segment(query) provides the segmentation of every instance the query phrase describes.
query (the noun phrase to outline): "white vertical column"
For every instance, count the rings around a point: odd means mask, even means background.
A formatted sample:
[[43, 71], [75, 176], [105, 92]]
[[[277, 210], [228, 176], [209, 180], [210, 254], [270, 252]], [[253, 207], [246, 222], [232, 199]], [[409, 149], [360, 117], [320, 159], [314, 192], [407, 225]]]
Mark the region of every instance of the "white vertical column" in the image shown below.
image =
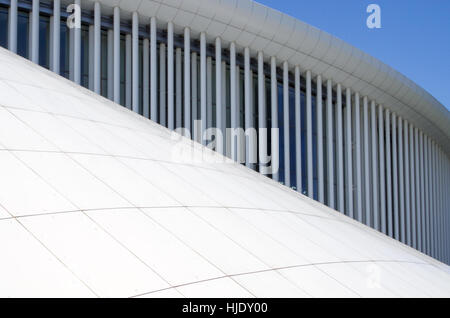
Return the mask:
[[93, 91], [94, 87], [94, 62], [95, 64], [94, 57], [94, 35], [95, 29], [94, 25], [89, 25], [88, 32], [88, 41], [89, 45], [88, 46], [88, 88]]
[[333, 126], [332, 103], [332, 84], [331, 80], [327, 80], [327, 161], [328, 169], [327, 167], [328, 191], [328, 206], [333, 209], [335, 208], [334, 189], [334, 163], [333, 140]]
[[[241, 123], [241, 117], [240, 113], [241, 107], [241, 92], [240, 94], [241, 89], [240, 72], [240, 67], [236, 65], [236, 71], [235, 69], [236, 76], [236, 80], [235, 84], [236, 90], [236, 107], [237, 111], [236, 120], [236, 124], [239, 129], [242, 129], [243, 123]], [[245, 157], [245, 145], [243, 141], [243, 139], [244, 135], [240, 134], [237, 143], [237, 159], [239, 163], [243, 163], [245, 160], [244, 155]]]
[[134, 112], [139, 113], [139, 17], [137, 12], [133, 12], [132, 17], [132, 109]]
[[192, 118], [191, 123], [193, 140], [200, 142], [199, 135], [199, 128], [202, 129], [195, 123], [198, 119], [198, 82], [197, 52], [192, 52], [191, 55], [191, 98]]
[[425, 206], [423, 211], [425, 216], [425, 250], [428, 255], [430, 254], [430, 217], [429, 219], [430, 213], [430, 207], [431, 205], [429, 193], [429, 156], [428, 141], [428, 137], [424, 134], [424, 185], [425, 189], [424, 190], [425, 195], [424, 197], [425, 201]]
[[101, 91], [101, 7], [99, 2], [95, 2], [94, 7], [94, 84], [94, 92], [100, 95]]
[[337, 160], [337, 186], [338, 208], [338, 212], [344, 213], [345, 209], [344, 202], [344, 175], [343, 152], [343, 140], [342, 107], [342, 91], [341, 84], [338, 83], [336, 89], [337, 98], [336, 109], [336, 138]]
[[203, 137], [207, 127], [207, 92], [206, 85], [207, 87], [206, 74], [206, 35], [203, 31], [200, 35], [200, 104], [201, 104], [200, 108], [201, 128], [202, 144], [205, 145], [207, 141]]
[[[52, 18], [53, 28], [53, 37], [51, 38], [52, 44], [52, 68], [51, 70], [57, 74], [60, 74], [60, 11], [61, 9], [60, 4], [60, 0], [54, 0], [53, 5], [53, 14]], [[18, 0], [13, 0], [16, 1]]]
[[[74, 36], [74, 54], [73, 52], [74, 60], [74, 82], [77, 84], [81, 84], [81, 28], [75, 27], [73, 32]], [[75, 5], [78, 5], [79, 8], [81, 8], [81, 0], [75, 0]], [[81, 20], [81, 12], [77, 12], [77, 10], [74, 12], [77, 13], [77, 18]], [[36, 23], [38, 23], [37, 28], [39, 28], [39, 21]], [[37, 50], [39, 50], [39, 47], [37, 47]]]
[[378, 196], [378, 172], [377, 147], [376, 124], [376, 109], [375, 102], [371, 101], [371, 134], [372, 140], [371, 138], [372, 154], [372, 186], [373, 218], [374, 222], [373, 227], [378, 230], [380, 229], [379, 224]]
[[107, 32], [107, 86], [107, 98], [114, 101], [114, 68], [115, 64], [114, 57], [114, 31], [110, 29]]
[[398, 119], [398, 156], [399, 188], [398, 192], [399, 194], [399, 207], [400, 213], [399, 230], [400, 238], [401, 242], [406, 243], [406, 234], [405, 230], [406, 224], [405, 195], [406, 195], [404, 180], [405, 182], [404, 165], [404, 153], [406, 157], [406, 153], [404, 151], [403, 142], [404, 138], [403, 137], [403, 120], [400, 116]]
[[[267, 149], [266, 114], [265, 87], [264, 68], [264, 55], [260, 50], [258, 53], [258, 132], [259, 152], [260, 172], [264, 172], [263, 165], [267, 164], [264, 159], [267, 155]], [[261, 162], [262, 159], [265, 162]]]
[[353, 176], [352, 169], [353, 171], [352, 148], [352, 118], [351, 95], [351, 91], [348, 87], [346, 90], [346, 162], [347, 182], [346, 187], [347, 191], [347, 212], [350, 217], [354, 218], [353, 205]]
[[167, 89], [168, 111], [168, 128], [172, 130], [174, 129], [174, 54], [173, 31], [173, 23], [168, 21], [167, 34]]
[[142, 113], [145, 118], [150, 118], [150, 79], [150, 42], [148, 38], [144, 38], [142, 47], [142, 69], [143, 67], [142, 74], [142, 89], [143, 93], [142, 98]]
[[404, 124], [404, 130], [403, 134], [404, 140], [403, 144], [404, 148], [403, 147], [404, 157], [404, 175], [405, 197], [405, 217], [406, 223], [405, 221], [406, 235], [406, 244], [411, 245], [411, 225], [410, 192], [410, 179], [409, 156], [409, 147], [408, 138], [409, 134], [408, 123], [405, 119]]
[[230, 147], [229, 143], [229, 139], [226, 130], [226, 105], [227, 91], [226, 84], [227, 86], [226, 77], [226, 62], [222, 59], [221, 66], [221, 82], [222, 86], [221, 90], [222, 92], [221, 97], [222, 95], [222, 104], [221, 102], [222, 108], [221, 107], [222, 117], [222, 121], [221, 125], [223, 130], [223, 154], [228, 157], [230, 158], [229, 147]]
[[415, 181], [415, 168], [414, 135], [414, 128], [411, 123], [409, 126], [409, 154], [410, 164], [409, 168], [410, 178], [410, 188], [411, 212], [410, 222], [411, 229], [410, 227], [412, 242], [412, 247], [417, 249], [416, 234], [416, 204]]
[[316, 79], [317, 88], [316, 89], [316, 106], [317, 128], [317, 164], [318, 186], [318, 199], [321, 203], [325, 204], [324, 197], [324, 177], [323, 154], [323, 125], [322, 102], [322, 78], [319, 74]]
[[271, 58], [271, 123], [272, 127], [271, 150], [271, 155], [272, 159], [271, 162], [273, 169], [272, 173], [272, 177], [275, 181], [279, 181], [279, 176], [278, 172], [279, 164], [279, 144], [278, 121], [278, 94], [277, 71], [276, 59], [273, 55]]
[[387, 234], [386, 227], [387, 229], [386, 222], [386, 213], [385, 190], [385, 161], [386, 159], [384, 149], [384, 130], [383, 126], [384, 120], [383, 113], [383, 109], [382, 105], [378, 105], [378, 140], [379, 152], [378, 150], [379, 158], [379, 210], [381, 222], [381, 229], [382, 233]]
[[393, 214], [393, 230], [394, 236], [393, 236], [396, 240], [400, 240], [400, 235], [399, 220], [400, 222], [399, 213], [400, 213], [399, 206], [399, 197], [398, 192], [399, 182], [399, 173], [397, 157], [397, 136], [396, 117], [396, 113], [392, 113], [391, 117], [392, 127], [392, 135], [391, 133], [392, 141], [392, 186], [393, 198], [392, 202]]
[[175, 127], [178, 128], [182, 128], [183, 123], [182, 116], [182, 60], [182, 51], [180, 47], [177, 47], [175, 51], [175, 76], [176, 88], [175, 86], [176, 92], [176, 100], [175, 111], [176, 115], [175, 117], [176, 123]]
[[[238, 127], [237, 125], [238, 119], [238, 114], [236, 92], [236, 51], [235, 44], [233, 41], [230, 45], [230, 94], [231, 110], [230, 108], [231, 116], [231, 128], [233, 132], [236, 132]], [[237, 145], [236, 138], [232, 133], [231, 148], [231, 156], [234, 161], [237, 161]], [[238, 143], [240, 137], [238, 135]]]
[[418, 129], [416, 126], [414, 129], [414, 137], [415, 143], [414, 141], [415, 155], [415, 173], [414, 171], [415, 179], [415, 187], [416, 213], [416, 248], [421, 251], [422, 246], [421, 243], [422, 230], [421, 227], [421, 196], [420, 185], [421, 181], [419, 168], [420, 164], [419, 155], [419, 134]]
[[212, 125], [212, 112], [213, 108], [212, 103], [212, 58], [213, 57], [209, 56], [206, 59], [206, 79], [207, 99], [207, 107], [206, 105], [207, 111], [207, 115], [206, 113], [207, 119], [207, 123], [206, 127], [211, 129]]
[[[216, 127], [220, 133], [224, 134], [225, 133], [223, 125], [223, 113], [222, 108], [225, 106], [222, 103], [222, 57], [221, 40], [218, 36], [215, 41], [215, 46], [216, 80]], [[216, 145], [220, 148], [216, 150], [225, 155], [224, 138]]]
[[37, 64], [39, 63], [39, 11], [40, 1], [38, 0], [32, 0], [31, 25], [31, 61]]
[[421, 251], [425, 253], [426, 251], [426, 227], [425, 212], [426, 214], [425, 205], [425, 191], [426, 193], [425, 184], [425, 177], [424, 154], [425, 153], [424, 146], [424, 136], [422, 131], [420, 131], [419, 138], [419, 148], [420, 146], [419, 154], [420, 164], [419, 168], [420, 174], [420, 210], [419, 219], [421, 235], [420, 240]]
[[355, 150], [356, 184], [356, 218], [359, 222], [363, 222], [362, 209], [362, 187], [361, 164], [361, 146], [360, 111], [360, 99], [359, 94], [357, 91], [354, 96], [354, 101], [353, 105], [354, 113], [354, 118], [355, 140]]
[[166, 44], [164, 43], [160, 43], [160, 52], [159, 50], [160, 56], [159, 60], [160, 64], [159, 67], [160, 72], [159, 81], [160, 88], [159, 93], [160, 97], [159, 98], [159, 116], [160, 124], [164, 126], [167, 126], [166, 113], [166, 71], [167, 73], [166, 64]]
[[290, 187], [290, 151], [289, 120], [289, 73], [288, 62], [284, 60], [283, 67], [283, 111], [284, 141], [284, 157], [285, 185]]
[[[249, 49], [247, 46], [244, 50], [244, 96], [245, 118], [245, 130], [251, 129], [251, 124], [252, 120], [251, 115], [251, 100], [250, 96], [251, 92], [250, 93], [251, 88], [250, 77], [250, 54]], [[246, 153], [246, 166], [252, 168], [252, 164], [250, 162], [250, 150], [249, 137], [247, 137], [245, 145]]]
[[113, 54], [114, 60], [114, 77], [113, 75], [114, 83], [114, 102], [118, 104], [120, 103], [120, 7], [114, 7], [114, 21], [113, 19], [114, 27], [114, 56]]
[[386, 151], [386, 184], [387, 206], [387, 234], [391, 237], [393, 237], [393, 226], [392, 203], [392, 189], [391, 158], [391, 143], [390, 120], [390, 113], [389, 109], [385, 109], [385, 129]]
[[131, 34], [126, 34], [125, 37], [125, 104], [128, 109], [132, 109], [132, 38]]
[[157, 80], [157, 35], [156, 18], [151, 16], [150, 23], [150, 88], [150, 118], [155, 121], [158, 122], [158, 106], [157, 99], [158, 101]]
[[295, 89], [295, 136], [296, 170], [296, 179], [297, 189], [301, 194], [303, 189], [302, 182], [302, 165], [301, 142], [301, 100], [300, 95], [301, 97], [300, 88], [300, 69], [298, 65], [295, 68], [294, 76], [295, 86], [294, 91]]
[[313, 188], [314, 190], [313, 179], [313, 155], [312, 132], [312, 106], [311, 83], [311, 71], [307, 69], [306, 74], [306, 118], [307, 140], [307, 164], [308, 196], [313, 199], [314, 193]]
[[190, 29], [186, 27], [184, 30], [184, 127], [187, 134], [191, 133], [191, 80], [190, 57]]
[[365, 204], [365, 225], [372, 226], [371, 214], [370, 181], [369, 168], [370, 170], [369, 157], [369, 135], [368, 104], [368, 100], [367, 96], [364, 96], [363, 101], [363, 119], [364, 129], [363, 133], [364, 143], [364, 192], [365, 196], [364, 200]]
[[8, 49], [16, 54], [17, 50], [17, 31], [18, 25], [17, 23], [18, 17], [17, 0], [11, 0], [10, 3], [9, 11], [8, 38]]
[[265, 93], [265, 86], [264, 63], [264, 59], [263, 54], [260, 50], [258, 53], [258, 128], [259, 126], [258, 132], [259, 152], [260, 172], [264, 172], [263, 166], [267, 166], [266, 165], [268, 161], [263, 159], [267, 157], [267, 143], [266, 116]]

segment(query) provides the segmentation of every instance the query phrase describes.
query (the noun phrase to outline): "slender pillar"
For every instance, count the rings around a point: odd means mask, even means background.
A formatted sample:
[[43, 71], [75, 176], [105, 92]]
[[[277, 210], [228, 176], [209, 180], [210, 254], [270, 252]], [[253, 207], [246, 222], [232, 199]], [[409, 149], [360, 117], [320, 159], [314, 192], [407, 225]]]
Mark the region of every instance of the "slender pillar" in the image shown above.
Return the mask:
[[266, 159], [267, 155], [267, 143], [266, 110], [265, 87], [264, 62], [263, 52], [259, 51], [258, 54], [258, 125], [259, 129], [258, 133], [259, 151], [259, 157], [260, 169], [259, 171], [265, 174], [264, 168], [268, 163]]
[[318, 186], [318, 200], [323, 204], [325, 203], [324, 198], [324, 176], [323, 153], [323, 129], [322, 94], [322, 78], [319, 74], [316, 79], [317, 88], [316, 89], [316, 105], [317, 127], [317, 164]]
[[101, 7], [99, 2], [95, 2], [94, 7], [94, 84], [93, 82], [94, 88], [94, 92], [100, 95], [101, 91]]
[[306, 73], [306, 111], [307, 145], [307, 165], [308, 195], [310, 198], [314, 198], [313, 171], [313, 154], [312, 131], [312, 107], [311, 84], [311, 71], [307, 70]]
[[114, 67], [114, 31], [110, 29], [107, 32], [107, 86], [107, 95], [108, 99], [114, 101]]
[[328, 167], [327, 170], [328, 177], [327, 175], [328, 183], [328, 206], [333, 209], [335, 208], [334, 181], [334, 163], [333, 140], [333, 126], [332, 103], [332, 84], [331, 80], [327, 80], [327, 163]]
[[[53, 25], [53, 37], [51, 38], [52, 44], [52, 68], [51, 70], [57, 74], [60, 74], [60, 13], [61, 9], [60, 4], [60, 0], [53, 0], [53, 17], [52, 21]], [[18, 0], [13, 0], [16, 2]]]
[[392, 127], [392, 131], [391, 135], [392, 139], [392, 199], [391, 208], [393, 211], [393, 230], [394, 236], [393, 236], [396, 240], [400, 240], [399, 225], [400, 218], [399, 217], [400, 210], [399, 209], [399, 197], [398, 193], [399, 181], [399, 176], [398, 178], [399, 173], [397, 157], [397, 132], [396, 121], [397, 123], [396, 113], [392, 113], [391, 117]]
[[386, 228], [387, 230], [386, 221], [386, 213], [385, 190], [385, 160], [386, 160], [384, 148], [384, 130], [383, 126], [384, 120], [383, 113], [383, 109], [382, 105], [378, 105], [378, 139], [379, 151], [378, 150], [379, 157], [379, 209], [381, 224], [381, 229], [382, 233], [387, 234]]
[[409, 144], [408, 139], [409, 134], [408, 123], [405, 119], [404, 124], [404, 130], [403, 134], [404, 140], [403, 144], [404, 148], [404, 175], [405, 197], [405, 217], [406, 223], [405, 221], [406, 235], [406, 244], [411, 246], [411, 225], [410, 192], [410, 183], [409, 152]]
[[[238, 114], [236, 92], [236, 51], [235, 44], [233, 41], [230, 45], [230, 97], [231, 107], [230, 111], [231, 115], [231, 128], [233, 132], [236, 132], [238, 127], [237, 123], [238, 121]], [[231, 148], [231, 156], [234, 161], [237, 161], [237, 150], [238, 150], [237, 146], [236, 137], [239, 141], [240, 136], [235, 137], [232, 133]]]
[[158, 107], [157, 100], [158, 102], [157, 77], [157, 35], [156, 18], [151, 16], [150, 23], [150, 87], [151, 85], [150, 92], [150, 118], [157, 122], [158, 120]]
[[427, 201], [426, 209], [427, 231], [427, 254], [431, 256], [431, 222], [432, 204], [431, 199], [432, 195], [431, 191], [432, 187], [431, 182], [431, 157], [430, 144], [430, 140], [428, 136], [426, 136], [425, 141], [426, 147], [425, 145], [426, 160], [425, 158], [426, 166], [426, 203]]
[[132, 109], [132, 35], [130, 34], [126, 34], [125, 37], [125, 105], [128, 109]]
[[182, 51], [180, 47], [177, 47], [175, 51], [175, 67], [176, 67], [175, 71], [176, 93], [176, 128], [182, 128], [183, 123], [182, 116], [182, 61]]
[[285, 184], [286, 186], [290, 187], [290, 147], [289, 124], [289, 73], [288, 62], [284, 60], [283, 67], [283, 113], [284, 121], [283, 119], [284, 127], [284, 148]]
[[174, 54], [173, 31], [173, 23], [168, 21], [167, 32], [167, 86], [168, 92], [167, 90], [168, 110], [168, 128], [172, 130], [174, 129], [174, 70]]
[[386, 153], [385, 151], [386, 157], [386, 193], [387, 201], [386, 199], [387, 215], [387, 234], [391, 237], [393, 237], [393, 225], [392, 202], [392, 184], [391, 161], [391, 139], [390, 122], [390, 118], [391, 118], [389, 109], [385, 109], [385, 131]]
[[424, 136], [422, 131], [420, 131], [419, 138], [419, 148], [420, 146], [419, 154], [420, 164], [419, 168], [420, 174], [420, 213], [420, 220], [419, 218], [420, 225], [420, 229], [421, 233], [420, 242], [421, 251], [425, 253], [426, 251], [426, 235], [425, 204], [425, 195], [426, 191], [425, 186], [425, 176], [424, 155], [425, 151], [424, 146]]
[[417, 235], [416, 230], [416, 204], [415, 181], [416, 183], [415, 176], [415, 154], [414, 150], [415, 146], [414, 135], [414, 128], [411, 123], [409, 126], [409, 157], [410, 161], [409, 165], [410, 183], [409, 182], [410, 188], [411, 212], [410, 217], [411, 245], [413, 248], [417, 248], [416, 235]]
[[225, 150], [224, 137], [225, 132], [223, 124], [223, 107], [226, 105], [222, 105], [222, 57], [221, 40], [218, 36], [215, 41], [215, 52], [216, 74], [216, 127], [222, 135], [222, 143], [221, 148], [217, 149], [220, 153], [225, 154]]
[[373, 226], [375, 229], [380, 230], [379, 221], [380, 218], [378, 206], [378, 170], [377, 147], [376, 124], [376, 106], [374, 101], [371, 101], [371, 130], [372, 162], [372, 185], [373, 219], [374, 221]]
[[399, 206], [400, 214], [399, 228], [400, 238], [401, 242], [406, 243], [406, 209], [405, 198], [406, 194], [405, 185], [405, 170], [404, 166], [406, 154], [404, 150], [403, 143], [404, 139], [403, 134], [404, 131], [403, 126], [403, 120], [400, 116], [398, 119], [398, 156], [399, 188]]
[[114, 74], [113, 78], [114, 82], [114, 102], [120, 105], [120, 8], [115, 6], [114, 11], [114, 21], [113, 19], [114, 27], [114, 65]]
[[17, 50], [17, 30], [18, 26], [17, 22], [18, 18], [18, 13], [17, 0], [11, 0], [10, 3], [9, 12], [8, 39], [8, 49], [16, 54]]
[[191, 79], [190, 56], [190, 29], [186, 27], [184, 30], [184, 126], [186, 133], [190, 134], [191, 132]]
[[198, 119], [198, 82], [197, 52], [192, 52], [191, 55], [191, 98], [192, 118], [191, 123], [193, 140], [200, 142], [199, 135], [199, 130], [198, 128], [196, 122]]
[[222, 99], [221, 103], [222, 107], [221, 109], [222, 115], [222, 124], [221, 124], [223, 131], [223, 154], [229, 158], [230, 158], [229, 146], [229, 140], [228, 135], [226, 131], [226, 105], [227, 91], [226, 84], [227, 86], [226, 75], [226, 64], [225, 60], [222, 60], [221, 65], [221, 79], [222, 89], [221, 87], [222, 95], [221, 93]]
[[367, 96], [364, 96], [363, 101], [363, 119], [364, 129], [363, 133], [364, 143], [364, 192], [365, 196], [364, 200], [365, 204], [365, 224], [372, 227], [371, 208], [370, 182], [370, 176], [369, 171], [370, 167], [369, 156], [369, 131], [368, 108], [368, 100]]
[[342, 213], [346, 212], [345, 211], [344, 192], [344, 175], [343, 152], [343, 140], [342, 107], [342, 91], [341, 84], [338, 83], [336, 89], [337, 98], [336, 109], [336, 138], [337, 160], [337, 185], [338, 207], [338, 211]]
[[139, 113], [139, 17], [137, 12], [133, 12], [132, 17], [132, 109], [134, 112]]
[[363, 221], [362, 196], [362, 192], [361, 159], [361, 139], [360, 118], [361, 120], [360, 113], [360, 97], [357, 91], [354, 96], [354, 101], [353, 105], [354, 113], [354, 118], [355, 140], [355, 151], [356, 185], [356, 218], [359, 222]]
[[40, 1], [38, 0], [32, 0], [31, 27], [31, 61], [37, 64], [39, 63], [39, 11]]
[[301, 116], [300, 81], [300, 69], [298, 65], [295, 68], [294, 81], [295, 79], [295, 85], [294, 89], [295, 93], [295, 149], [296, 157], [295, 155], [296, 161], [296, 179], [297, 191], [303, 194], [302, 177], [302, 163], [301, 140]]
[[202, 144], [205, 145], [207, 141], [203, 137], [207, 127], [207, 98], [206, 63], [206, 35], [203, 31], [200, 35], [200, 105], [201, 103], [200, 110], [201, 126]]
[[143, 67], [142, 72], [142, 113], [145, 118], [150, 118], [150, 60], [150, 42], [148, 38], [144, 38], [142, 43], [142, 63]]
[[274, 136], [275, 131], [278, 132], [278, 95], [277, 70], [276, 59], [273, 55], [271, 58], [271, 114], [272, 134], [271, 143], [272, 169], [272, 177], [275, 181], [279, 181], [279, 175], [278, 171], [279, 165], [279, 132]]
[[89, 25], [88, 32], [88, 44], [89, 42], [88, 49], [88, 86], [89, 90], [94, 90], [94, 62], [95, 64], [94, 57], [94, 40], [95, 26], [93, 25]]
[[[251, 115], [251, 110], [252, 108], [250, 94], [251, 96], [250, 69], [250, 55], [249, 48], [246, 47], [244, 50], [244, 85], [245, 119], [245, 131], [251, 129], [251, 124], [252, 120]], [[250, 162], [250, 155], [251, 149], [250, 151], [251, 146], [249, 143], [250, 138], [247, 135], [246, 142], [246, 166], [250, 168], [253, 166]]]
[[213, 57], [209, 56], [206, 59], [206, 79], [207, 99], [207, 107], [206, 105], [207, 111], [207, 123], [206, 127], [208, 128], [212, 128], [212, 122], [213, 124], [212, 117], [213, 108], [212, 103], [212, 58]]
[[160, 58], [159, 60], [160, 64], [159, 68], [160, 72], [159, 81], [160, 88], [159, 93], [160, 97], [159, 98], [159, 116], [160, 124], [167, 127], [166, 100], [166, 75], [167, 71], [166, 66], [166, 43], [160, 43]]
[[[241, 96], [240, 92], [241, 90], [240, 71], [240, 67], [236, 65], [236, 80], [235, 84], [236, 90], [236, 103], [237, 113], [236, 120], [237, 120], [236, 124], [239, 129], [242, 129], [243, 123], [241, 123], [241, 118], [240, 114], [241, 106]], [[245, 145], [243, 141], [243, 139], [244, 135], [240, 134], [239, 133], [239, 137], [237, 141], [237, 159], [239, 163], [243, 163], [245, 160], [244, 155], [245, 157]]]
[[419, 132], [417, 126], [414, 130], [415, 150], [415, 184], [416, 216], [416, 247], [420, 252], [422, 249], [421, 239], [422, 235], [421, 212], [421, 184], [420, 169], [419, 146]]
[[346, 90], [346, 125], [346, 164], [347, 180], [346, 184], [347, 204], [347, 213], [350, 217], [354, 218], [353, 205], [353, 172], [352, 149], [352, 118], [351, 95], [351, 91], [348, 87]]
[[[75, 83], [80, 85], [81, 83], [81, 28], [75, 27], [73, 32], [74, 36], [74, 52], [73, 54], [74, 58], [74, 81]], [[75, 0], [75, 5], [78, 5], [81, 9], [81, 0]], [[77, 17], [77, 18], [81, 20], [81, 12], [78, 12]], [[37, 47], [37, 50], [39, 50], [39, 47]], [[38, 24], [37, 29], [39, 26]]]

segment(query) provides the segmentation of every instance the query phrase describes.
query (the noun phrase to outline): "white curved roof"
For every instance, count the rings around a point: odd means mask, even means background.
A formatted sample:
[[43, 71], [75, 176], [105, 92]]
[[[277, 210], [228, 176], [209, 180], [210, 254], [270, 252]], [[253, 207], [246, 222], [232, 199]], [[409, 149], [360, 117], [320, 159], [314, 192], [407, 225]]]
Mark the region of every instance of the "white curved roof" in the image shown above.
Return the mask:
[[[195, 33], [205, 31], [211, 43], [215, 37], [221, 37], [225, 44], [234, 41], [238, 48], [249, 47], [253, 53], [263, 50], [265, 57], [276, 56], [279, 62], [288, 61], [291, 67], [298, 65], [304, 70], [310, 70], [315, 74], [322, 74], [325, 79], [331, 79], [335, 82], [359, 92], [361, 96], [366, 96], [396, 112], [432, 137], [450, 154], [450, 112], [431, 95], [405, 76], [372, 56], [325, 32], [292, 17], [250, 0], [98, 0], [104, 5], [102, 9], [104, 13], [112, 13], [111, 8], [117, 6], [123, 10], [122, 17], [126, 18], [133, 11], [138, 11], [141, 17], [140, 23], [145, 23], [144, 17], [157, 17], [160, 26], [166, 28], [165, 22], [172, 21], [181, 33], [182, 28], [188, 26]], [[94, 0], [83, 0], [84, 5], [92, 7]]]
[[0, 297], [24, 296], [215, 297], [307, 297], [348, 296], [353, 297], [450, 296], [450, 267], [427, 256], [240, 165], [231, 162], [203, 147], [186, 139], [176, 140], [168, 130], [65, 79], [5, 50], [0, 48], [0, 207]]

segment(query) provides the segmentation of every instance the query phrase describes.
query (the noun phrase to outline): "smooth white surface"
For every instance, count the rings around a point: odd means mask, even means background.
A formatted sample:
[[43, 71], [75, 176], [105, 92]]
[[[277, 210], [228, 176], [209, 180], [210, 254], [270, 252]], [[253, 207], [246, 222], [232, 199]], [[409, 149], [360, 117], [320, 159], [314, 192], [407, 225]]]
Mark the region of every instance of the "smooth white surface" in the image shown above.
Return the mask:
[[[0, 69], [8, 70], [0, 76], [0, 119], [0, 241], [7, 244], [0, 244], [0, 296], [6, 296], [231, 297], [345, 297], [450, 296], [450, 271], [449, 267], [245, 167], [225, 158], [142, 117], [5, 50], [0, 48]], [[68, 98], [69, 104], [58, 98], [44, 98], [59, 94]], [[20, 84], [23, 90], [7, 89]], [[23, 106], [18, 110], [15, 99]]]

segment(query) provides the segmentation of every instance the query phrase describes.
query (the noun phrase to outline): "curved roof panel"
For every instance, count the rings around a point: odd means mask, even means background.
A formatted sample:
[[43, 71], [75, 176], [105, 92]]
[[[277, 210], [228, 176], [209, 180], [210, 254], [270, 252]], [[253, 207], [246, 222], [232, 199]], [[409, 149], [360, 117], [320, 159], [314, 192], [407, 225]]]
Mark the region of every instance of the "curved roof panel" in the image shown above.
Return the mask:
[[0, 283], [0, 296], [171, 297], [351, 297], [450, 296], [450, 267], [324, 206], [245, 167], [232, 162], [192, 141], [181, 137], [145, 118], [109, 101], [0, 47], [0, 242]]

